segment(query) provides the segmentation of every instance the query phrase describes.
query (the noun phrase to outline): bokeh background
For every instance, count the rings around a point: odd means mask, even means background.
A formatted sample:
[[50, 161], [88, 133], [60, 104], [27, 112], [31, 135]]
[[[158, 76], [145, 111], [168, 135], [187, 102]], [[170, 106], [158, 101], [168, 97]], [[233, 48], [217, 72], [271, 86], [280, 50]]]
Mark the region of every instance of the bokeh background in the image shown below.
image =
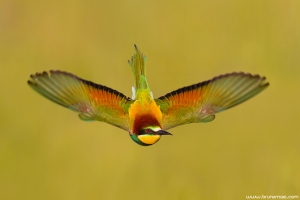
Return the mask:
[[[0, 4], [0, 64], [1, 68], [0, 91], [0, 199], [146, 199], [246, 199], [246, 195], [300, 195], [300, 130], [299, 125], [300, 103], [300, 1], [273, 1], [137, 1], [133, 0], [123, 1], [26, 1], [2, 0]], [[123, 130], [98, 122], [87, 123], [80, 120], [75, 113], [50, 102], [33, 91], [26, 84], [30, 74], [52, 69], [59, 69], [73, 73], [81, 77], [110, 87], [130, 96], [133, 78], [127, 61], [133, 53], [133, 44], [137, 44], [147, 56], [147, 74], [149, 83], [154, 95], [158, 97], [178, 88], [199, 82], [220, 74], [236, 71], [249, 72], [266, 76], [271, 85], [268, 89], [246, 103], [218, 115], [213, 122], [205, 124], [192, 124], [172, 129], [173, 137], [164, 137], [152, 147], [142, 147], [135, 144]]]

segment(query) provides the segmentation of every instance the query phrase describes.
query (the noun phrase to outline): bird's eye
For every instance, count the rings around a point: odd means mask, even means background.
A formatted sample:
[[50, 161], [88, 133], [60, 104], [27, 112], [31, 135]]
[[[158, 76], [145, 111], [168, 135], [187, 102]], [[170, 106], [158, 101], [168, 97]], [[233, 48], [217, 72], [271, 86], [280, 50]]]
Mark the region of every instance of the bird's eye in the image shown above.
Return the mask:
[[139, 135], [150, 134], [154, 133], [154, 131], [148, 128], [147, 129], [143, 129], [139, 131]]
[[150, 129], [145, 129], [145, 133], [152, 133], [154, 132]]

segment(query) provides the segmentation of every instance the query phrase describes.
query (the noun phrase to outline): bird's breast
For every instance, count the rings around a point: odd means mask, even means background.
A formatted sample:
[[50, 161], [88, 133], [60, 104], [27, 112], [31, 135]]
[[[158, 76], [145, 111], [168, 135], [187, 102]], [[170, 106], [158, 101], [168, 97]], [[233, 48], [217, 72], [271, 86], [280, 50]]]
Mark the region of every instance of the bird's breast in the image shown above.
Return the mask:
[[149, 101], [143, 100], [136, 100], [130, 107], [128, 112], [129, 112], [130, 125], [131, 125], [133, 133], [137, 133], [137, 131], [144, 127], [149, 126], [157, 126], [161, 127], [162, 113], [159, 106], [157, 106], [156, 102], [153, 100]]

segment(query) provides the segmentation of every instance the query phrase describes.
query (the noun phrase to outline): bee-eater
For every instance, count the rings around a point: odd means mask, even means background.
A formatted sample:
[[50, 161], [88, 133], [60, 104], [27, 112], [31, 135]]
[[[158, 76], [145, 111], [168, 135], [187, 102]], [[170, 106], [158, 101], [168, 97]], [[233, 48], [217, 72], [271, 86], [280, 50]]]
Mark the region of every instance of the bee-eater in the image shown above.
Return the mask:
[[28, 83], [33, 89], [45, 97], [56, 103], [79, 113], [79, 118], [85, 121], [102, 121], [128, 131], [133, 141], [140, 145], [147, 146], [151, 145], [159, 141], [162, 135], [173, 135], [166, 130], [177, 126], [190, 123], [209, 122], [215, 119], [215, 114], [235, 106], [253, 97], [265, 89], [269, 84], [264, 77], [247, 73], [239, 72], [230, 73], [218, 76], [206, 81], [181, 88], [155, 99], [147, 83], [145, 67], [146, 61], [146, 56], [135, 46], [134, 53], [130, 61], [128, 61], [134, 76], [134, 85], [132, 88], [132, 98], [127, 97], [123, 94], [106, 86], [100, 85], [87, 80], [82, 79], [70, 73], [57, 70], [50, 70], [50, 72], [37, 73], [30, 76]]

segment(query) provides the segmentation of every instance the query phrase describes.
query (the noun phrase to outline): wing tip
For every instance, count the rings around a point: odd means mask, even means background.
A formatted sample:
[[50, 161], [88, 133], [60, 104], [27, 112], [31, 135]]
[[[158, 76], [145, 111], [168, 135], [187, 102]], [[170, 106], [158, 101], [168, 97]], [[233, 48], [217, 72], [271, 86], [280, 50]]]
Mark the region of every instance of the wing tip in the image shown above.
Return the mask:
[[258, 74], [253, 74], [246, 72], [242, 72], [242, 71], [240, 72], [236, 72], [228, 73], [217, 76], [215, 76], [215, 77], [211, 79], [211, 81], [222, 78], [234, 75], [243, 76], [251, 78], [257, 78], [261, 82], [260, 86], [266, 87], [270, 85], [270, 83], [268, 82], [266, 77], [264, 76], [262, 76]]
[[37, 86], [38, 83], [35, 81], [39, 79], [39, 77], [50, 77], [54, 75], [63, 75], [68, 76], [74, 78], [83, 83], [95, 88], [104, 90], [114, 95], [117, 95], [129, 101], [131, 100], [131, 98], [126, 96], [126, 95], [106, 86], [94, 83], [94, 82], [87, 80], [85, 80], [75, 75], [65, 71], [57, 70], [49, 70], [49, 72], [45, 71], [41, 72], [43, 73], [38, 72], [30, 75], [30, 80], [27, 81], [28, 85], [32, 87]]
[[27, 80], [27, 84], [30, 86], [32, 86], [36, 84], [31, 80]]
[[209, 83], [218, 79], [223, 78], [234, 75], [237, 76], [242, 76], [252, 78], [256, 78], [261, 81], [260, 82], [259, 86], [263, 89], [267, 88], [270, 84], [266, 79], [266, 77], [265, 76], [261, 76], [258, 74], [253, 74], [244, 72], [240, 71], [242, 72], [234, 72], [228, 73], [213, 77], [214, 78], [201, 82], [188, 86], [183, 87], [168, 93], [165, 95], [158, 98], [160, 100], [162, 100], [170, 97], [179, 93], [189, 91], [202, 86], [209, 84]]
[[263, 79], [267, 79], [266, 78], [265, 76], [261, 76], [258, 74], [253, 74], [248, 72], [244, 72], [240, 71], [241, 72], [235, 72], [234, 70], [234, 72], [222, 74], [214, 77], [211, 80], [217, 79], [230, 76], [235, 75], [245, 76], [257, 78]]
[[260, 84], [260, 87], [264, 89], [265, 89], [270, 86], [270, 83], [266, 81], [263, 80]]

